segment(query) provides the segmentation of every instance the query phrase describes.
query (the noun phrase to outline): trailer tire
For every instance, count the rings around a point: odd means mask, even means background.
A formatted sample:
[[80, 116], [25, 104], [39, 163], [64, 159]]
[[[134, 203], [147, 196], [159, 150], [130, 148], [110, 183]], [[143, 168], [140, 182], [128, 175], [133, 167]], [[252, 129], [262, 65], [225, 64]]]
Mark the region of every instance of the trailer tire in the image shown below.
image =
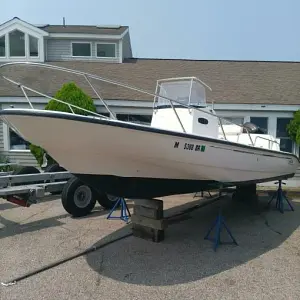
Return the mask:
[[108, 209], [112, 209], [116, 203], [119, 199], [119, 197], [114, 196], [106, 194], [107, 193], [97, 193], [97, 201], [103, 208]]
[[[29, 166], [25, 166], [18, 170], [13, 172], [13, 175], [21, 175], [32, 174], [36, 174], [40, 173], [39, 169], [35, 168], [37, 167]], [[43, 182], [41, 181], [37, 181], [39, 182], [33, 182], [30, 184], [38, 184]], [[15, 183], [17, 184], [13, 184], [13, 186], [23, 185], [21, 184], [23, 183]]]
[[82, 182], [76, 177], [71, 177], [66, 184], [63, 189], [61, 198], [64, 209], [70, 214], [75, 217], [79, 217], [84, 216], [88, 214], [92, 211], [95, 206], [96, 202], [95, 194], [93, 190]]
[[[44, 170], [45, 173], [57, 172], [61, 172], [66, 171], [64, 168], [59, 165], [60, 164], [55, 163], [55, 164], [48, 165]], [[58, 195], [62, 193], [58, 191], [56, 192], [51, 192], [52, 195]], [[59, 180], [59, 179], [55, 180], [54, 182], [64, 181], [64, 179]], [[45, 183], [50, 182], [49, 180], [46, 180]]]
[[61, 172], [66, 171], [63, 167], [58, 164], [50, 164], [52, 165], [48, 165], [44, 170], [44, 172]]

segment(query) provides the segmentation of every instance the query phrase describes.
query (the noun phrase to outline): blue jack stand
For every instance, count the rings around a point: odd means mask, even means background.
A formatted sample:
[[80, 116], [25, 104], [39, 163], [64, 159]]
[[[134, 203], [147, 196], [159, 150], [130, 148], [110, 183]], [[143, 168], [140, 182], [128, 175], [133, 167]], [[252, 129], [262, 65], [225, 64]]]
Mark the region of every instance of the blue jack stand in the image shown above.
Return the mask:
[[[214, 242], [214, 250], [215, 252], [219, 244], [232, 244], [229, 242], [221, 242], [220, 237], [222, 228], [222, 224], [224, 226], [227, 232], [231, 238], [233, 243], [236, 245], [238, 245], [230, 230], [225, 223], [224, 218], [221, 213], [221, 209], [220, 209], [217, 217], [212, 226], [209, 230], [204, 238], [213, 242]], [[214, 238], [210, 238], [209, 235], [215, 226], [216, 226], [215, 236]]]
[[285, 184], [287, 183], [283, 183], [282, 180], [280, 180], [277, 182], [274, 183], [276, 184], [278, 183], [278, 188], [276, 192], [274, 194], [271, 199], [268, 203], [268, 207], [275, 198], [276, 196], [276, 203], [275, 207], [282, 213], [284, 213], [284, 200], [286, 201], [289, 206], [292, 212], [294, 209], [287, 197], [284, 194], [282, 188], [282, 184], [286, 185]]
[[[127, 224], [129, 220], [129, 217], [131, 217], [131, 215], [126, 202], [124, 198], [120, 197], [111, 210], [107, 217], [107, 219], [119, 219], [125, 221]], [[116, 216], [112, 216], [112, 214], [116, 209], [116, 208], [120, 206], [121, 208], [121, 215], [117, 217]]]

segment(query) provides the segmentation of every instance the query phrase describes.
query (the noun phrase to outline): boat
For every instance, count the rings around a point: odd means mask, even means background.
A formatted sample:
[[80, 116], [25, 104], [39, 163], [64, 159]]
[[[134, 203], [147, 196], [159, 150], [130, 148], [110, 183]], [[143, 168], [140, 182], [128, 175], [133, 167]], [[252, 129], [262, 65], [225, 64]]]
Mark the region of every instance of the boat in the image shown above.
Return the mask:
[[[111, 118], [91, 111], [86, 115], [74, 113], [74, 108], [79, 108], [65, 102], [70, 108], [70, 112], [63, 112], [35, 109], [27, 95], [26, 90], [56, 101], [62, 101], [42, 93], [2, 75], [4, 79], [21, 88], [29, 104], [29, 108], [7, 108], [0, 112], [1, 119], [27, 141], [40, 146], [64, 168], [94, 189], [111, 195], [134, 199], [160, 197], [177, 194], [190, 193], [224, 187], [254, 184], [293, 177], [299, 165], [299, 159], [293, 154], [281, 151], [279, 144], [280, 140], [266, 133], [253, 123], [235, 124], [217, 115], [213, 106], [206, 103], [206, 91], [212, 89], [197, 77], [183, 77], [158, 79], [155, 92], [150, 92], [102, 77], [84, 72], [41, 63], [14, 62], [2, 65], [0, 69], [8, 65], [19, 64], [52, 69], [82, 76], [92, 88], [110, 113]], [[140, 124], [118, 120], [92, 84], [90, 79], [99, 80], [110, 84], [117, 85], [153, 96], [153, 110], [151, 124]]]

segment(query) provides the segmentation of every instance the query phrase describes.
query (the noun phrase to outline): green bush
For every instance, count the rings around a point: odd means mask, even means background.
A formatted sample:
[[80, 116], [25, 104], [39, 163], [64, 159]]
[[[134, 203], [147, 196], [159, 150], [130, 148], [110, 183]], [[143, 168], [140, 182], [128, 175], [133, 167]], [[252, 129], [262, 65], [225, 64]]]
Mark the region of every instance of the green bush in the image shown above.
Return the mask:
[[[71, 82], [63, 85], [61, 89], [57, 91], [54, 97], [55, 98], [63, 101], [77, 106], [96, 113], [96, 108], [94, 104], [92, 98], [85, 94], [75, 83]], [[67, 112], [71, 112], [71, 111], [68, 105], [59, 102], [54, 100], [50, 100], [45, 108], [47, 110]], [[72, 107], [73, 111], [77, 114], [88, 115], [89, 113], [77, 108]]]
[[[0, 172], [7, 172], [16, 171], [20, 169], [22, 167], [19, 165], [8, 165], [4, 166], [0, 166]], [[0, 164], [7, 164], [11, 163], [10, 158], [6, 156], [1, 153], [0, 156]]]
[[[96, 112], [96, 107], [91, 97], [86, 94], [74, 83], [70, 82], [63, 85], [60, 90], [59, 89], [53, 97], [64, 102], [72, 104], [85, 109], [89, 111]], [[36, 159], [39, 165], [41, 166], [43, 162], [43, 157], [45, 153], [46, 153], [48, 162], [49, 164], [56, 163], [54, 159], [50, 155], [45, 152], [45, 150], [40, 147], [36, 145], [30, 144], [30, 150], [32, 154]], [[46, 106], [45, 110], [57, 111], [68, 112], [72, 112], [69, 106], [63, 103], [61, 103], [55, 100], [51, 99]], [[89, 115], [89, 113], [80, 109], [72, 107], [73, 112], [77, 114], [84, 115]]]
[[29, 147], [32, 154], [36, 159], [38, 164], [40, 165], [38, 166], [41, 166], [43, 162], [43, 160], [44, 150], [40, 147], [32, 144], [31, 143]]
[[296, 144], [300, 145], [300, 110], [294, 112], [294, 117], [287, 126], [287, 131], [291, 139], [296, 142]]
[[[1, 154], [0, 155], [0, 164], [6, 164], [10, 163], [10, 161], [9, 157], [5, 156]], [[1, 166], [0, 168], [0, 172], [6, 172], [10, 171], [11, 166]]]

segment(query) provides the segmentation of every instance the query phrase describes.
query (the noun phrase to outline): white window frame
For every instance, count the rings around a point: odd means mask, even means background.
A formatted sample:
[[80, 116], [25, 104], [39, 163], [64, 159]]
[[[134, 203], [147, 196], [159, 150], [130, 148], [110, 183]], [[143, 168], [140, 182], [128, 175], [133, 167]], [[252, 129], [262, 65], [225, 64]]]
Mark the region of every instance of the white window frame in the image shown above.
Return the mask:
[[296, 145], [296, 144], [288, 135], [287, 133], [287, 137], [277, 137], [277, 131], [278, 119], [293, 119], [293, 117], [277, 116], [276, 119], [276, 126], [275, 137], [281, 140], [288, 139], [292, 141], [292, 151], [291, 153], [296, 155], [296, 150], [297, 152]]
[[[11, 30], [3, 35], [1, 35], [1, 37], [5, 36], [5, 56], [1, 56], [0, 58], [0, 62], [5, 61], [22, 61], [26, 60], [31, 61], [41, 61], [44, 55], [43, 46], [41, 42], [41, 38], [32, 34], [28, 33], [21, 29], [17, 28], [16, 28], [12, 30]], [[9, 34], [16, 30], [17, 30], [23, 33], [24, 34], [25, 44], [25, 56], [12, 56], [10, 55], [10, 51]], [[38, 56], [30, 56], [30, 55], [29, 35], [37, 39], [38, 41]]]
[[[28, 57], [30, 57], [32, 59], [38, 59], [40, 56], [40, 39], [30, 34], [27, 34], [28, 42]], [[30, 36], [37, 39], [37, 40], [38, 56], [31, 56], [30, 53], [30, 45], [29, 36]]]
[[[14, 59], [23, 59], [27, 57], [28, 51], [30, 49], [26, 49], [29, 47], [28, 42], [28, 34], [25, 32], [19, 29], [14, 29], [7, 33], [8, 46], [7, 44], [8, 52], [7, 58], [8, 57]], [[10, 49], [10, 44], [9, 40], [10, 34], [14, 32], [14, 31], [18, 31], [23, 33], [24, 35], [24, 56], [11, 56]]]
[[[111, 42], [99, 42], [95, 43], [95, 55], [97, 58], [106, 59], [110, 59], [114, 58], [112, 59], [118, 58], [117, 55], [117, 43]], [[97, 46], [99, 45], [103, 45], [105, 44], [114, 45], [115, 47], [115, 56], [111, 57], [98, 56], [97, 51]]]
[[[91, 58], [92, 56], [92, 42], [75, 41], [72, 41], [71, 44], [71, 57], [74, 58]], [[90, 55], [88, 56], [74, 56], [73, 53], [73, 44], [89, 44], [90, 46]]]
[[0, 35], [0, 38], [4, 37], [4, 44], [5, 42], [4, 46], [5, 54], [4, 56], [0, 56], [0, 59], [6, 58], [7, 56], [7, 41], [6, 34], [2, 34], [4, 35]]

